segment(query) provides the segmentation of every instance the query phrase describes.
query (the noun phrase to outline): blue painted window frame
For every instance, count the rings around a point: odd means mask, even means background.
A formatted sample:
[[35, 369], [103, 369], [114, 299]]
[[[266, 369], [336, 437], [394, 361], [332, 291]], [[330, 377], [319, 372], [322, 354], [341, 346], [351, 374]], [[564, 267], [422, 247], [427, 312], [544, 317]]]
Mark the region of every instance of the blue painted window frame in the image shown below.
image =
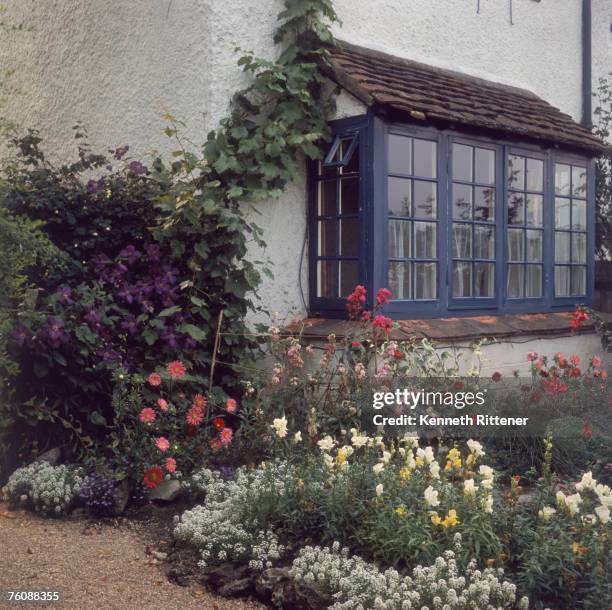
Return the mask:
[[[371, 113], [364, 115], [329, 122], [334, 136], [345, 136], [355, 132], [359, 137], [360, 185], [359, 278], [371, 297], [379, 288], [387, 287], [388, 257], [387, 179], [388, 173], [387, 144], [389, 132], [437, 141], [438, 226], [437, 237], [437, 299], [424, 301], [393, 301], [385, 307], [384, 313], [395, 319], [411, 319], [492, 314], [570, 311], [578, 304], [592, 305], [594, 288], [595, 231], [595, 159], [586, 155], [518, 140], [497, 139], [477, 133], [418, 124], [388, 121]], [[453, 298], [451, 293], [452, 209], [450, 200], [452, 180], [452, 142], [494, 149], [496, 153], [495, 252], [495, 297]], [[540, 159], [544, 162], [544, 199], [543, 292], [540, 298], [508, 299], [506, 270], [508, 262], [506, 237], [508, 228], [507, 205], [508, 197], [507, 164], [510, 153]], [[587, 290], [584, 296], [555, 297], [554, 289], [554, 163], [578, 164], [587, 168]], [[346, 299], [321, 299], [316, 296], [316, 266], [317, 236], [316, 215], [317, 193], [316, 162], [309, 164], [309, 286], [310, 314], [334, 318], [346, 318]]]

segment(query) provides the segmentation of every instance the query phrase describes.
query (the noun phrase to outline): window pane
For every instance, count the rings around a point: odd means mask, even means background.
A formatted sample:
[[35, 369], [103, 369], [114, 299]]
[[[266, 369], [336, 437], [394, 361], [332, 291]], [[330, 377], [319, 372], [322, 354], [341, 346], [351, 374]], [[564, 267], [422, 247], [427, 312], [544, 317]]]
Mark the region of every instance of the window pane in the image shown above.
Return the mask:
[[543, 257], [543, 232], [538, 230], [527, 230], [526, 233], [526, 260], [529, 262], [541, 262]]
[[359, 230], [359, 221], [355, 218], [346, 218], [340, 220], [341, 244], [341, 254], [344, 256], [358, 256]]
[[468, 297], [472, 296], [472, 263], [464, 262], [459, 262], [453, 264], [453, 297]]
[[338, 298], [338, 261], [317, 261], [317, 296], [324, 298]]
[[394, 299], [411, 299], [411, 263], [389, 262], [388, 277], [388, 282], [389, 288], [394, 296]]
[[453, 218], [457, 220], [472, 220], [472, 187], [464, 185], [453, 184]]
[[560, 232], [555, 232], [555, 262], [559, 263], [563, 263], [570, 262], [570, 233]]
[[586, 293], [586, 267], [580, 266], [572, 266], [571, 269], [571, 273], [572, 295], [576, 296], [585, 295]]
[[536, 159], [527, 159], [527, 171], [526, 190], [533, 191], [543, 191], [543, 186], [544, 178], [543, 174], [544, 170], [544, 166], [543, 161]]
[[318, 221], [318, 256], [336, 256], [338, 253], [338, 245], [337, 236], [338, 222], [335, 220], [325, 220], [321, 221]]
[[416, 180], [414, 182], [414, 217], [433, 218], [437, 215], [436, 186], [435, 183]]
[[436, 223], [414, 222], [415, 234], [415, 258], [436, 258]]
[[458, 258], [472, 258], [472, 224], [463, 224], [453, 223], [453, 257]]
[[508, 298], [518, 298], [523, 297], [524, 289], [524, 265], [508, 265], [507, 288], [507, 292]]
[[474, 220], [485, 221], [493, 221], [495, 214], [495, 188], [474, 187]]
[[556, 194], [561, 195], [570, 195], [570, 166], [562, 164], [555, 164], [555, 190]]
[[[355, 173], [359, 173], [359, 143], [357, 143], [348, 162], [341, 170], [342, 174]], [[352, 141], [352, 138], [343, 141], [343, 156], [350, 145]]]
[[587, 235], [583, 233], [572, 233], [572, 248], [571, 252], [572, 256], [572, 262], [577, 263], [586, 263]]
[[411, 216], [411, 185], [412, 181], [408, 179], [390, 177], [388, 180], [388, 195], [389, 199], [388, 206], [388, 211], [389, 215], [402, 216]]
[[411, 151], [412, 139], [408, 137], [393, 134], [389, 134], [388, 145], [388, 172], [393, 173], [412, 174]]
[[358, 214], [359, 210], [359, 177], [352, 177], [350, 178], [345, 178], [341, 179], [341, 188], [340, 197], [341, 195], [340, 210], [340, 214]]
[[495, 184], [495, 151], [481, 148], [475, 148], [475, 182], [485, 184]]
[[479, 297], [494, 297], [494, 275], [495, 267], [493, 263], [474, 263], [474, 270], [475, 278], [474, 296]]
[[411, 244], [411, 221], [391, 220], [389, 222], [389, 258], [410, 258], [412, 255], [410, 244]]
[[526, 279], [525, 296], [531, 298], [540, 298], [542, 295], [542, 265], [526, 265]]
[[469, 146], [458, 144], [453, 144], [453, 172], [453, 179], [469, 182], [473, 180], [472, 154], [473, 150], [471, 146]]
[[586, 168], [582, 167], [572, 166], [572, 194], [575, 196], [585, 198], [587, 186], [586, 181]]
[[540, 195], [527, 194], [526, 224], [529, 226], [543, 226], [543, 197]]
[[557, 198], [555, 201], [555, 228], [560, 229], [570, 229], [570, 200]]
[[507, 233], [508, 237], [508, 260], [513, 261], [523, 261], [524, 259], [523, 229], [509, 229]]
[[586, 231], [586, 202], [578, 200], [572, 200], [572, 228], [575, 230], [581, 230]]
[[437, 298], [436, 281], [436, 263], [415, 263], [415, 299], [433, 299]]
[[335, 181], [321, 181], [319, 184], [319, 196], [318, 215], [320, 216], [337, 215], [337, 207], [336, 203], [337, 197], [337, 182]]
[[346, 297], [351, 293], [359, 282], [358, 273], [358, 265], [357, 261], [340, 261], [340, 297]]
[[494, 227], [491, 227], [475, 225], [474, 230], [474, 257], [484, 259], [495, 259], [495, 250]]
[[508, 224], [515, 225], [520, 225], [524, 224], [524, 213], [525, 201], [524, 194], [520, 193], [510, 193], [508, 200]]
[[513, 155], [508, 155], [508, 185], [510, 189], [523, 190], [525, 187], [525, 161], [524, 157]]
[[436, 178], [436, 150], [437, 146], [435, 142], [426, 140], [414, 139], [414, 168], [413, 172], [415, 176], [431, 178]]
[[555, 296], [570, 296], [570, 267], [566, 266], [555, 266]]

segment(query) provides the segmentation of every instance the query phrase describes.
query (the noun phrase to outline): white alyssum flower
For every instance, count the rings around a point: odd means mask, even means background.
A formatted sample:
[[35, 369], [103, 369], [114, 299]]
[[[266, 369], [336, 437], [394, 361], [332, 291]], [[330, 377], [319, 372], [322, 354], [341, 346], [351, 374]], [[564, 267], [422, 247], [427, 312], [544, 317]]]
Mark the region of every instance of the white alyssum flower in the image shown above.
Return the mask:
[[428, 506], [433, 507], [437, 507], [440, 503], [438, 496], [438, 491], [433, 489], [431, 485], [425, 489], [424, 494], [424, 498]]
[[[349, 556], [348, 549], [340, 549], [340, 544], [334, 543], [331, 548], [307, 546], [301, 549], [292, 564], [290, 574], [294, 581], [307, 583], [327, 592], [333, 601], [330, 610], [461, 610], [469, 608], [508, 610], [516, 606], [516, 586], [503, 580], [503, 570], [488, 569], [478, 571], [474, 560], [463, 573], [458, 567], [455, 552], [461, 552], [461, 538], [459, 534], [455, 542], [455, 550], [448, 550], [429, 567], [416, 566], [410, 575], [402, 576], [394, 569], [388, 569], [383, 572], [373, 563], [369, 563], [357, 556]], [[517, 604], [521, 610], [528, 610], [528, 599], [523, 597]]]
[[286, 438], [288, 430], [287, 425], [287, 420], [284, 414], [281, 418], [277, 418], [273, 420], [271, 427], [275, 430], [276, 435], [280, 438]]

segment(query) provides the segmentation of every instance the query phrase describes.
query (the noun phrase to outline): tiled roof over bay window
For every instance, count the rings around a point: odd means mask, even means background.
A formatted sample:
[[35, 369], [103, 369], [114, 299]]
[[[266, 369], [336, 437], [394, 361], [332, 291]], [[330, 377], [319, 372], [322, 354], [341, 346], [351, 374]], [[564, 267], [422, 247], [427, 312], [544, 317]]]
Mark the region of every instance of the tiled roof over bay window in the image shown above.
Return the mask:
[[607, 146], [587, 129], [575, 121], [569, 116], [529, 91], [446, 70], [345, 43], [341, 43], [329, 49], [328, 73], [331, 78], [374, 110], [440, 125], [476, 128], [489, 131], [493, 134], [576, 149], [594, 156], [606, 150]]

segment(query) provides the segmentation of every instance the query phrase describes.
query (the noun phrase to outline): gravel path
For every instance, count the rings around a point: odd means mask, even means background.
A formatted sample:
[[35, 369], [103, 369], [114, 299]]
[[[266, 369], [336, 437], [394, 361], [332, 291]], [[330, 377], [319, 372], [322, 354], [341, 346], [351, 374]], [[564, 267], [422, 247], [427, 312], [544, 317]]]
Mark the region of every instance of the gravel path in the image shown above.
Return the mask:
[[[120, 526], [77, 519], [61, 520], [44, 519], [34, 514], [22, 511], [8, 512], [6, 505], [0, 503], [0, 590], [48, 590], [61, 592], [64, 601], [57, 608], [137, 610], [156, 609], [188, 610], [192, 609], [213, 610], [265, 610], [265, 606], [249, 600], [230, 600], [213, 595], [198, 586], [182, 587], [168, 581], [158, 560], [153, 556], [135, 527], [128, 522]], [[37, 608], [42, 606], [24, 603], [5, 605], [0, 601], [1, 609]], [[161, 541], [159, 550], [163, 550], [165, 541]]]

